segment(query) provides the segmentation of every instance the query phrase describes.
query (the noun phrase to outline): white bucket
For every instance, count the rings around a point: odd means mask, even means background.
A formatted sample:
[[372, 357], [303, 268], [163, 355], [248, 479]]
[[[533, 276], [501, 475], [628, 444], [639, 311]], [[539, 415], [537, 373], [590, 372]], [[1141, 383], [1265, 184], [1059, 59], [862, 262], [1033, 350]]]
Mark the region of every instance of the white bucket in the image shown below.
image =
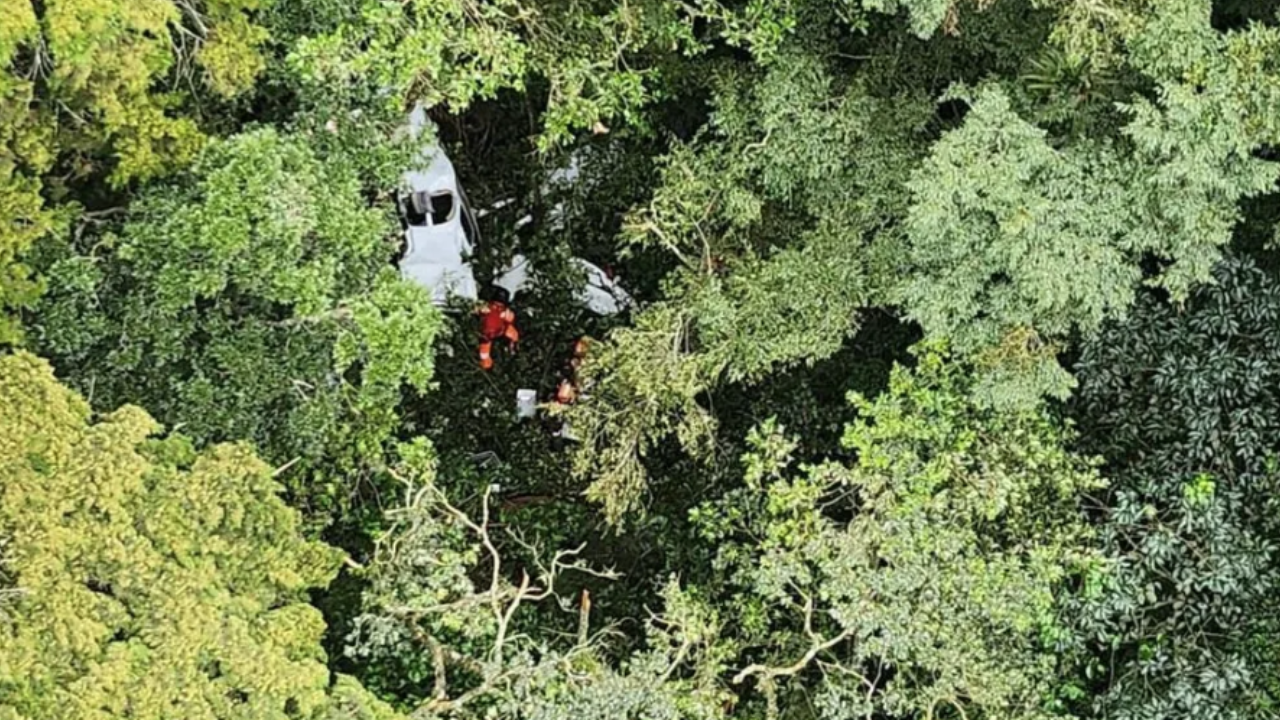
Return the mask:
[[516, 393], [516, 407], [517, 417], [522, 419], [535, 417], [537, 408], [537, 395], [536, 390], [530, 389], [518, 389]]

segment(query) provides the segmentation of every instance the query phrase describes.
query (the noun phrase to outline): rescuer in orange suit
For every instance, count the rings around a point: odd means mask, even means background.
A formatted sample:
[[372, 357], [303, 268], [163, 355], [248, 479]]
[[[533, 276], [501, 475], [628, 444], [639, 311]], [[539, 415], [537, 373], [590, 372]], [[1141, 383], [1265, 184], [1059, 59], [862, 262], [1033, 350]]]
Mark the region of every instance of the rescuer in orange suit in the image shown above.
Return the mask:
[[515, 324], [515, 314], [505, 302], [497, 299], [488, 301], [477, 310], [481, 317], [481, 340], [479, 347], [480, 368], [487, 371], [493, 367], [492, 348], [493, 341], [503, 337], [508, 341], [513, 353], [519, 340], [519, 332]]
[[576, 400], [580, 390], [579, 385], [578, 370], [587, 351], [587, 343], [585, 338], [580, 338], [574, 342], [573, 355], [568, 364], [568, 376], [561, 380], [556, 392], [556, 401], [561, 404], [570, 404]]

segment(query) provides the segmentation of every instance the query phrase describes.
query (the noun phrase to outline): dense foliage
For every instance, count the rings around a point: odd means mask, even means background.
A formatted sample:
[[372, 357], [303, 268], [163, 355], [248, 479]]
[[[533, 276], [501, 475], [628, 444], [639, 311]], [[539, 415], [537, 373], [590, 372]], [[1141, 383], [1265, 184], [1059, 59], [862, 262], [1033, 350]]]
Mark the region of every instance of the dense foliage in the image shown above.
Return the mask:
[[5, 573], [12, 584], [0, 646], [0, 713], [12, 718], [211, 717], [230, 718], [320, 717], [337, 698], [328, 697], [329, 675], [319, 643], [324, 620], [306, 601], [306, 590], [325, 585], [337, 569], [340, 552], [300, 536], [298, 513], [278, 499], [271, 470], [244, 445], [220, 445], [199, 453], [180, 434], [156, 439], [157, 424], [140, 409], [126, 406], [91, 424], [85, 400], [57, 384], [47, 363], [25, 353], [0, 358], [0, 426], [4, 432], [0, 452], [0, 521], [5, 533]]
[[1105, 329], [1086, 348], [1081, 363], [1080, 415], [1087, 423], [1090, 446], [1108, 455], [1115, 484], [1102, 531], [1103, 546], [1118, 562], [1100, 594], [1083, 602], [1081, 620], [1088, 641], [1113, 650], [1107, 669], [1116, 679], [1100, 700], [1110, 716], [1141, 718], [1195, 714], [1201, 717], [1251, 717], [1269, 712], [1275, 701], [1273, 641], [1277, 618], [1275, 553], [1278, 534], [1275, 507], [1280, 480], [1274, 452], [1280, 414], [1275, 376], [1279, 354], [1272, 334], [1280, 321], [1280, 288], [1275, 277], [1245, 259], [1232, 259], [1219, 266], [1216, 284], [1196, 291], [1182, 313], [1147, 297], [1127, 321]]
[[[1264, 0], [10, 0], [0, 4], [0, 718], [411, 718], [881, 720], [1262, 720], [1280, 717], [1280, 262], [1280, 12]], [[513, 300], [522, 338], [486, 372], [477, 365], [478, 320], [464, 299], [441, 304], [395, 268], [406, 243], [398, 204], [407, 172], [438, 148], [448, 153], [475, 219], [473, 269], [482, 289], [518, 254], [528, 258], [531, 283]], [[576, 300], [585, 280], [575, 257], [607, 268], [636, 302], [603, 318]], [[519, 388], [546, 401], [532, 420], [513, 412]], [[408, 110], [424, 106], [435, 132], [405, 133]], [[549, 401], [571, 375], [581, 392], [571, 405]], [[583, 337], [587, 357], [571, 370], [570, 349]]]
[[442, 322], [424, 289], [401, 280], [386, 262], [395, 253], [389, 239], [394, 222], [387, 208], [369, 207], [362, 193], [358, 166], [333, 152], [318, 158], [305, 137], [282, 136], [271, 130], [259, 130], [208, 146], [182, 182], [153, 188], [132, 202], [120, 232], [95, 237], [93, 246], [58, 258], [47, 271], [54, 286], [38, 304], [39, 319], [32, 323], [34, 345], [72, 371], [68, 379], [106, 404], [138, 403], [200, 442], [253, 439], [269, 458], [300, 464], [289, 478], [306, 477], [297, 493], [309, 502], [345, 500], [334, 485], [353, 482], [381, 463], [383, 443], [396, 431], [401, 384], [427, 391], [432, 371], [432, 344]]
[[[1056, 710], [1055, 639], [1066, 633], [1054, 611], [1054, 596], [1068, 578], [1094, 572], [1078, 497], [1101, 484], [1087, 461], [1064, 451], [1062, 431], [1042, 412], [994, 413], [976, 406], [963, 375], [941, 354], [926, 352], [915, 372], [895, 368], [888, 389], [873, 402], [854, 394], [861, 418], [848, 427], [842, 442], [858, 455], [852, 467], [830, 462], [805, 466], [798, 477], [788, 472], [796, 446], [769, 420], [750, 436], [743, 487], [694, 511], [705, 538], [719, 547], [714, 563], [727, 587], [717, 589], [738, 622], [731, 631], [733, 650], [761, 657], [734, 675], [735, 684], [752, 679], [774, 707], [782, 696], [796, 704], [806, 694], [825, 717], [928, 716], [940, 711], [987, 717], [1047, 718]], [[807, 689], [803, 672], [816, 666]]]

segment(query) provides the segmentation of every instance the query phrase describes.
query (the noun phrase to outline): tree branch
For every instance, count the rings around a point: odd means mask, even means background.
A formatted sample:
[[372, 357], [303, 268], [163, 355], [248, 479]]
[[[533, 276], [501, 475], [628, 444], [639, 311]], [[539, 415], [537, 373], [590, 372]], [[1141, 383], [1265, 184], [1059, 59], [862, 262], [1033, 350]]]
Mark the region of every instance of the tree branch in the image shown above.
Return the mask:
[[791, 665], [779, 668], [760, 664], [754, 664], [740, 671], [731, 681], [735, 684], [740, 684], [747, 678], [754, 675], [760, 675], [763, 679], [770, 680], [774, 678], [791, 676], [803, 671], [818, 654], [835, 646], [852, 636], [852, 631], [846, 631], [828, 640], [815, 644], [800, 658]]

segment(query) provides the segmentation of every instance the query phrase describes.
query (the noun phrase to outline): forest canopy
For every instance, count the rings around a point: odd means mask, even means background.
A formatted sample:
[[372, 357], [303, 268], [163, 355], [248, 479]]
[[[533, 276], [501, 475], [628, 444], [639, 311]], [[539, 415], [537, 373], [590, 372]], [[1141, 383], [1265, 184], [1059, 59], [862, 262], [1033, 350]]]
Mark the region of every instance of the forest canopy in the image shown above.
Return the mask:
[[1264, 720], [1280, 716], [1280, 13], [1264, 0], [8, 0], [0, 4], [0, 719], [533, 720]]

